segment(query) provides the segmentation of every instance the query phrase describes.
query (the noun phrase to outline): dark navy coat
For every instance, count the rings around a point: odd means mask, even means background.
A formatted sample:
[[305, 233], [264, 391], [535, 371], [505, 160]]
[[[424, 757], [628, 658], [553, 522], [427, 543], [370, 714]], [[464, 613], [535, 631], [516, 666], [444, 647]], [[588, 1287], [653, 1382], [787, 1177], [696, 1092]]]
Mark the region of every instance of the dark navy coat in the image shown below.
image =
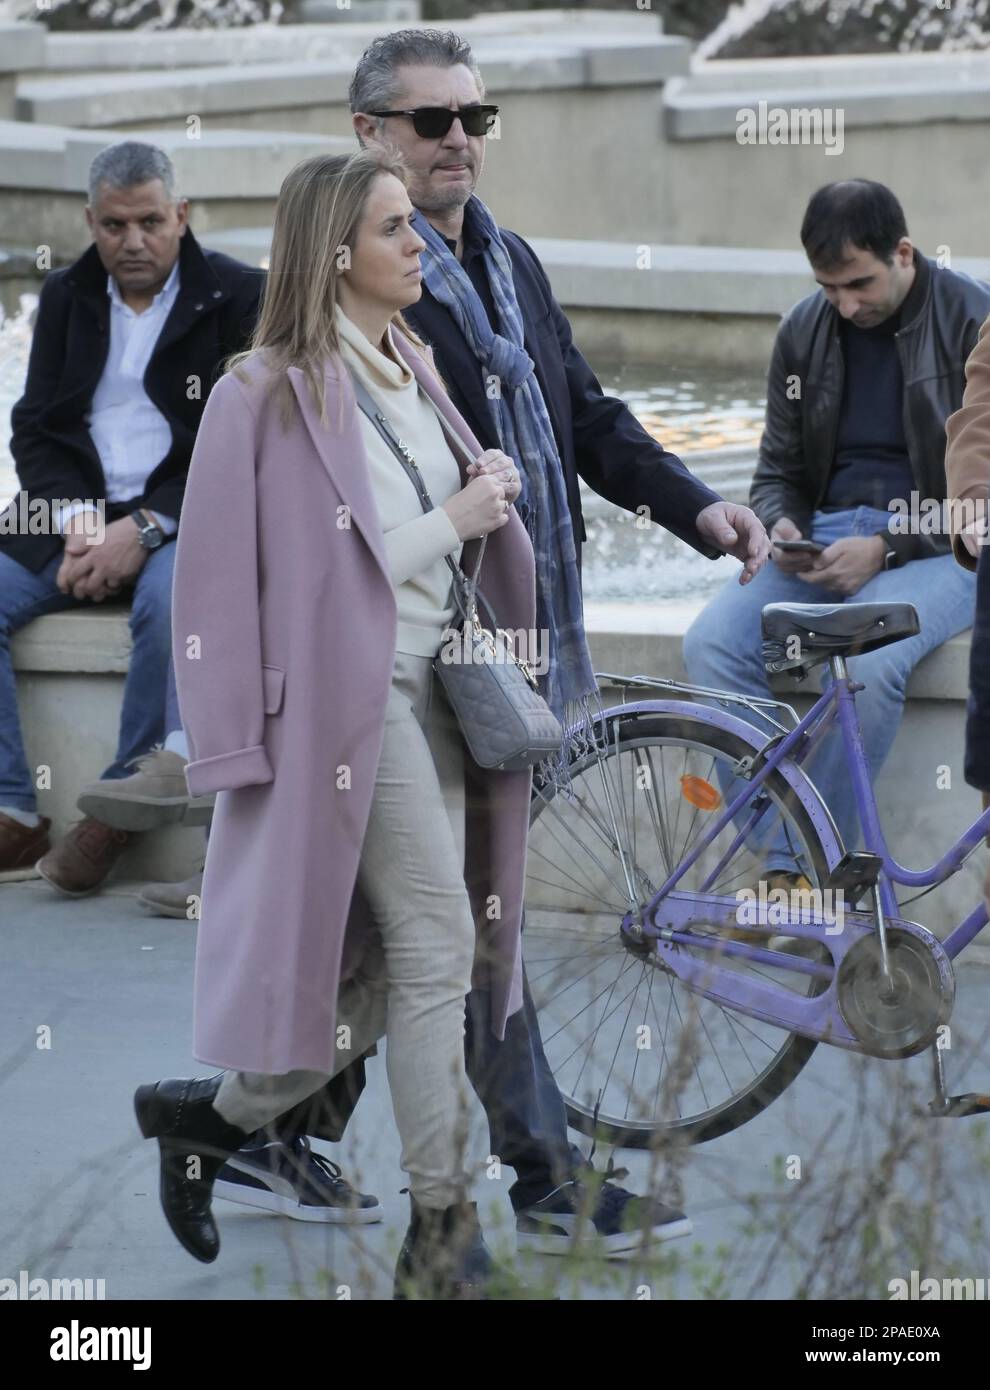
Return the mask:
[[[43, 284], [34, 332], [24, 393], [12, 410], [10, 447], [21, 488], [31, 498], [106, 501], [103, 469], [85, 420], [108, 357], [110, 341], [110, 301], [107, 292], [107, 276], [94, 243], [72, 266], [50, 272]], [[151, 462], [143, 494], [106, 506], [108, 522], [141, 507], [179, 519], [190, 457], [205, 404], [225, 358], [245, 347], [256, 318], [265, 274], [219, 252], [203, 250], [187, 225], [179, 250], [180, 289], [154, 348], [144, 379], [145, 390], [170, 425], [173, 443], [165, 458]], [[63, 546], [59, 535], [3, 534], [0, 526], [0, 550], [37, 573]], [[199, 383], [198, 393], [189, 386], [194, 377]]]

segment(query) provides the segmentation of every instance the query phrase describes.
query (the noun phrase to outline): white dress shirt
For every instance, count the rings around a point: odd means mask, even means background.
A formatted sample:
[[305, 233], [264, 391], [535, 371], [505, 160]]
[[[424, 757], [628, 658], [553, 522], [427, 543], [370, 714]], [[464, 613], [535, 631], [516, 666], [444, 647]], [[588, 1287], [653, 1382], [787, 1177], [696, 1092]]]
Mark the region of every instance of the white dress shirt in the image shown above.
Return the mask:
[[[139, 315], [124, 302], [112, 274], [107, 277], [107, 292], [110, 299], [110, 346], [105, 366], [85, 420], [104, 469], [107, 501], [123, 501], [142, 493], [146, 480], [173, 446], [169, 422], [147, 395], [142, 382], [156, 344], [180, 289], [178, 257], [168, 278], [148, 308]], [[62, 508], [59, 517], [59, 531], [74, 514], [95, 509], [84, 503]], [[152, 514], [166, 535], [177, 531], [178, 520], [156, 513]]]

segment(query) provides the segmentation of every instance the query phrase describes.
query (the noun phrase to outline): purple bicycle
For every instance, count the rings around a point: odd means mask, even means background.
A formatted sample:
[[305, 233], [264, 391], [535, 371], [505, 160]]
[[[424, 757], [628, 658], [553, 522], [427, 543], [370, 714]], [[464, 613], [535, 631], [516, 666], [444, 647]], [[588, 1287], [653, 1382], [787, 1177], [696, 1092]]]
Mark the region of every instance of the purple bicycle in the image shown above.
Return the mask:
[[[982, 901], [943, 941], [901, 914], [894, 884], [923, 888], [940, 884], [957, 871], [990, 830], [989, 808], [933, 866], [908, 870], [890, 855], [880, 822], [854, 699], [861, 686], [847, 675], [845, 660], [919, 631], [913, 605], [846, 602], [833, 605], [773, 604], [762, 610], [763, 656], [768, 673], [790, 670], [800, 677], [827, 662], [831, 680], [803, 720], [785, 703], [641, 676], [597, 672], [600, 681], [622, 688], [667, 691], [671, 697], [634, 699], [606, 709], [596, 724], [596, 742], [575, 749], [567, 791], [535, 782], [528, 859], [524, 953], [547, 1055], [575, 1128], [620, 1145], [641, 1149], [674, 1132], [695, 1143], [727, 1133], [759, 1113], [793, 1081], [820, 1042], [879, 1058], [902, 1059], [932, 1047], [935, 1087], [932, 1113], [952, 1116], [990, 1111], [990, 1097], [946, 1095], [940, 1041], [955, 998], [953, 962], [988, 921]], [[857, 800], [865, 849], [847, 851], [805, 765], [836, 723]], [[783, 848], [796, 868], [790, 892], [765, 892], [767, 847]], [[760, 713], [769, 736], [730, 711], [734, 704]]]

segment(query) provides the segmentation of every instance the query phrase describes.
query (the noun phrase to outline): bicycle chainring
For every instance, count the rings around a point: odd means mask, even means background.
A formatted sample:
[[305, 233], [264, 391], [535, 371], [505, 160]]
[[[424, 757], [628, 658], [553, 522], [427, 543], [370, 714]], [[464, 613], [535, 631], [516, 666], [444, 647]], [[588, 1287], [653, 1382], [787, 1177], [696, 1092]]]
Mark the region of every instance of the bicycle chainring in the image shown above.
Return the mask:
[[935, 1041], [938, 1027], [949, 1019], [954, 996], [954, 980], [950, 969], [941, 968], [935, 953], [924, 941], [901, 928], [889, 927], [886, 932], [893, 991], [888, 994], [884, 987], [880, 942], [877, 934], [865, 935], [848, 950], [839, 967], [836, 984], [837, 1003], [844, 1021], [868, 1054], [884, 1058], [902, 1058], [916, 1054]]

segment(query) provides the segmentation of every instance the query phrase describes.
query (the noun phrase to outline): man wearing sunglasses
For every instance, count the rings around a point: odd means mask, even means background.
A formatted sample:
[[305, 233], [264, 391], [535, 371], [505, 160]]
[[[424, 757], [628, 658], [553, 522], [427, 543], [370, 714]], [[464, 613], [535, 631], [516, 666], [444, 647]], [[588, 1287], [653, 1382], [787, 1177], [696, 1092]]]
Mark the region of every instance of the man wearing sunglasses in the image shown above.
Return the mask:
[[[577, 479], [629, 511], [648, 505], [651, 517], [709, 558], [728, 552], [745, 563], [741, 581], [748, 583], [770, 554], [766, 533], [750, 509], [723, 502], [650, 437], [620, 401], [606, 396], [579, 352], [537, 257], [520, 237], [500, 229], [473, 191], [484, 165], [486, 138], [497, 130], [498, 107], [484, 102], [483, 84], [469, 47], [454, 34], [410, 29], [374, 41], [358, 63], [350, 94], [354, 127], [362, 145], [387, 144], [401, 153], [410, 171], [414, 224], [428, 245], [422, 255], [424, 295], [405, 315], [434, 350], [436, 363], [455, 404], [486, 448], [501, 448], [516, 460], [525, 487], [517, 505], [531, 537], [537, 562], [538, 626], [550, 636], [550, 671], [571, 704], [594, 688], [584, 635], [580, 585], [580, 546], [585, 537]], [[503, 1042], [492, 1034], [489, 991], [478, 986], [468, 998], [466, 1038], [469, 1075], [487, 1111], [493, 1152], [518, 1176], [510, 1192], [520, 1242], [545, 1253], [565, 1253], [580, 1222], [590, 1223], [610, 1255], [632, 1249], [647, 1231], [660, 1240], [690, 1233], [691, 1223], [682, 1213], [617, 1186], [610, 1172], [589, 1184], [590, 1164], [568, 1140], [565, 1108], [546, 1059], [528, 986], [522, 1010], [509, 1018]], [[312, 1219], [321, 1175], [308, 1172], [304, 1133], [337, 1140], [363, 1081], [363, 1062], [358, 1062], [322, 1092], [335, 1117], [315, 1113], [308, 1102], [277, 1125], [279, 1141], [242, 1149], [220, 1173], [214, 1194]], [[328, 1189], [325, 1220], [348, 1220]], [[287, 1181], [300, 1192], [298, 1212], [285, 1197]]]

